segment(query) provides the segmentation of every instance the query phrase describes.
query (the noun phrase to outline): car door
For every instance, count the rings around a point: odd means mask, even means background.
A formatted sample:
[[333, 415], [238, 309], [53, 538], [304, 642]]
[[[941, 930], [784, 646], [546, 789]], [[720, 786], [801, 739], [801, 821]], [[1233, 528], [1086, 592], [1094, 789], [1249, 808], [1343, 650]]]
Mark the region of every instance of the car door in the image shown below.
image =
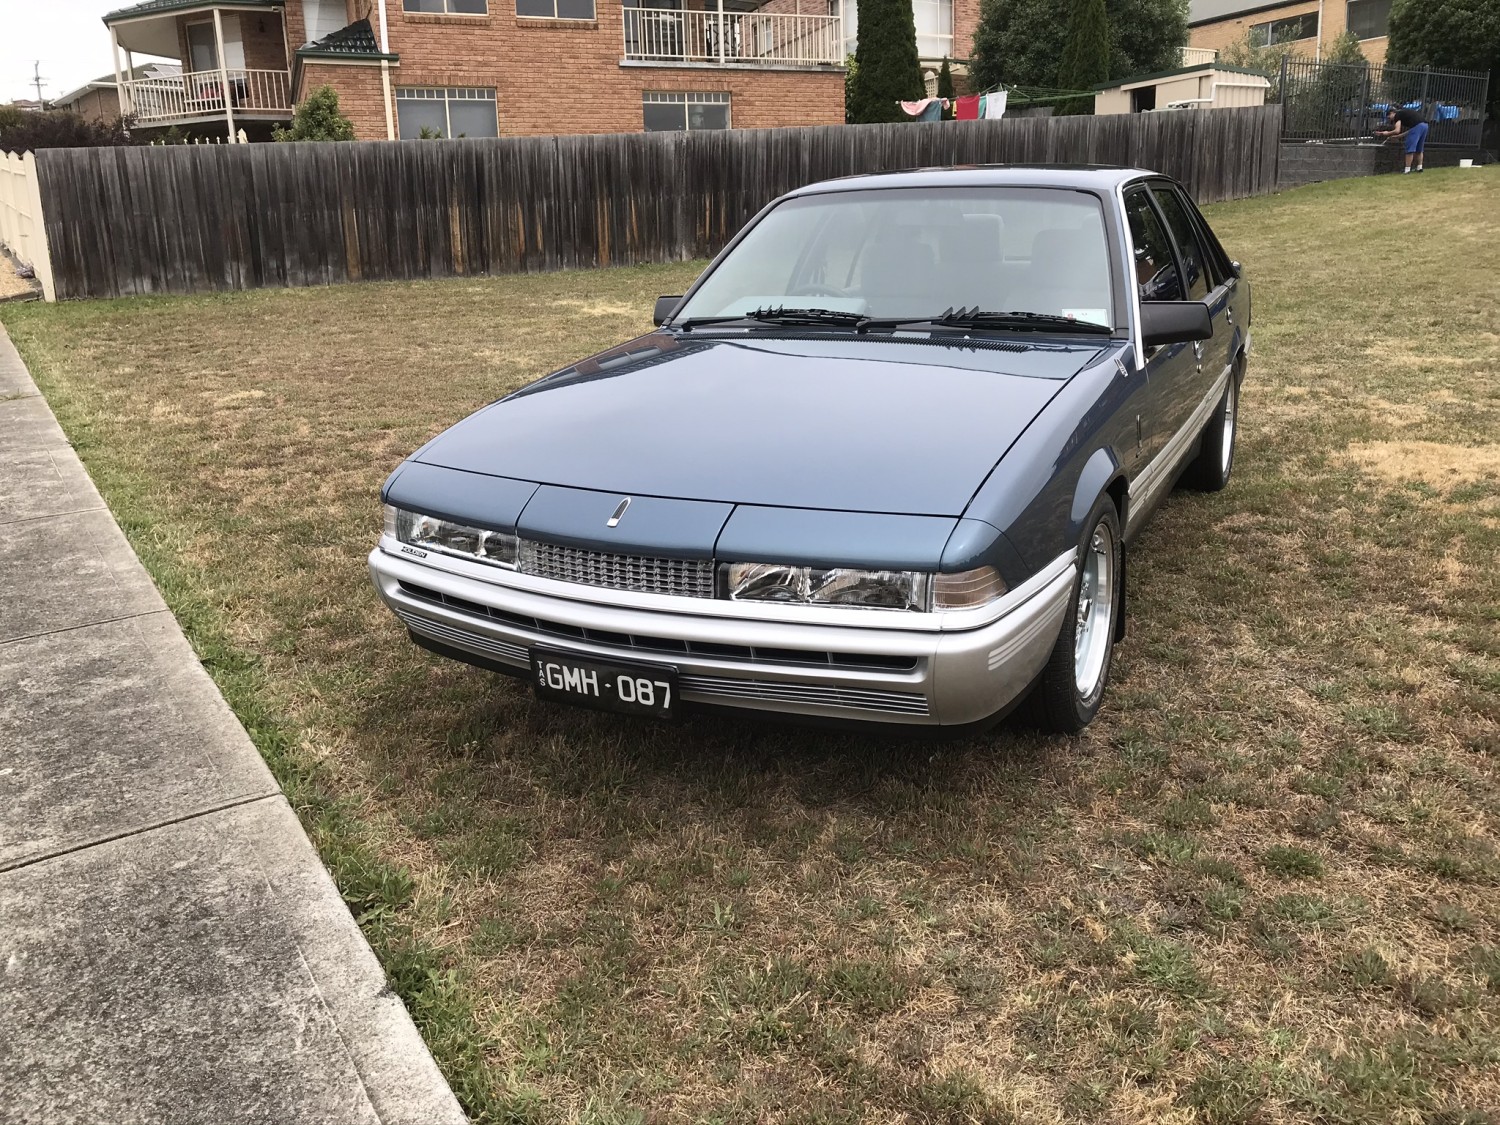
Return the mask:
[[1187, 299], [1208, 303], [1213, 325], [1213, 338], [1194, 343], [1195, 371], [1191, 386], [1189, 417], [1216, 387], [1229, 362], [1229, 346], [1233, 336], [1230, 279], [1200, 235], [1193, 207], [1176, 184], [1160, 182], [1153, 185], [1152, 193], [1174, 242], [1182, 265]]
[[[1142, 450], [1142, 469], [1131, 489], [1135, 499], [1137, 487], [1145, 491], [1148, 503], [1157, 481], [1169, 467], [1161, 461], [1174, 434], [1185, 424], [1192, 409], [1191, 401], [1196, 379], [1198, 358], [1191, 344], [1177, 343], [1145, 349], [1148, 389], [1139, 421]], [[1185, 299], [1175, 248], [1147, 187], [1138, 185], [1124, 192], [1124, 207], [1132, 245], [1134, 274], [1141, 302]]]

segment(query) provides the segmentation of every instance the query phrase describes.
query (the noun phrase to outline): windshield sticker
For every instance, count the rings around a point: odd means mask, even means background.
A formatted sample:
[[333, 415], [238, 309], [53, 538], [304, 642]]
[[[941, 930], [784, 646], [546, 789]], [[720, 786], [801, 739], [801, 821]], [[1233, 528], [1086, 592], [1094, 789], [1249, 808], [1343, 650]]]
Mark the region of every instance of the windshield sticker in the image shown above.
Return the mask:
[[1092, 323], [1109, 326], [1111, 322], [1106, 309], [1069, 309], [1065, 308], [1061, 310], [1062, 315], [1081, 321], [1086, 321]]

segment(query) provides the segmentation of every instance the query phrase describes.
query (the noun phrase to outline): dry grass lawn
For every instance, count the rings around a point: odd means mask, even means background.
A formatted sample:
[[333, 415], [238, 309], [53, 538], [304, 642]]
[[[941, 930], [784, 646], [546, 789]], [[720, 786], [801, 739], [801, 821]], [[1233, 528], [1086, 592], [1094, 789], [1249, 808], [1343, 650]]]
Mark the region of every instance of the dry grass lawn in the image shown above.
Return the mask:
[[468, 1110], [483, 1122], [1488, 1122], [1500, 1104], [1500, 314], [1500, 179], [1489, 169], [1345, 182], [1211, 209], [1216, 228], [1255, 282], [1255, 339], [1235, 483], [1219, 496], [1178, 494], [1159, 514], [1131, 559], [1132, 625], [1102, 717], [1072, 742], [1009, 728], [970, 742], [910, 744], [704, 718], [665, 728], [538, 704], [521, 685], [418, 652], [378, 602], [364, 574], [382, 478], [422, 440], [520, 383], [645, 328], [655, 294], [682, 291], [697, 266], [0, 309], [33, 372], [206, 661], [277, 771]]

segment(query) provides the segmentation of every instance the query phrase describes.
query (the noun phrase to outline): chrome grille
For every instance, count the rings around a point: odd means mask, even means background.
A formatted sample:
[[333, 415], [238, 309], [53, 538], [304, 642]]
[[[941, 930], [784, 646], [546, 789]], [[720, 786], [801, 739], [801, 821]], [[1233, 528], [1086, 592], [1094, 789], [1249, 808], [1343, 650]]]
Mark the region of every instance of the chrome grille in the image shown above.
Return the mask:
[[418, 615], [403, 611], [398, 607], [396, 612], [401, 621], [410, 629], [438, 641], [476, 652], [507, 663], [529, 667], [529, 657], [527, 647], [482, 635], [471, 630], [459, 628]]
[[788, 703], [923, 716], [929, 714], [929, 702], [924, 694], [832, 685], [819, 685], [684, 674], [678, 679], [682, 691], [700, 696]]
[[[624, 649], [627, 656], [672, 657], [680, 655], [718, 660], [865, 669], [887, 672], [911, 672], [919, 666], [919, 660], [915, 656], [755, 647], [636, 634], [627, 634], [581, 627], [512, 612], [474, 602], [402, 580], [397, 584], [403, 593], [413, 598], [443, 606], [468, 616], [483, 618], [562, 641], [577, 640]], [[408, 615], [398, 607], [397, 611], [405, 619]]]
[[711, 560], [683, 560], [599, 552], [522, 539], [519, 546], [518, 569], [523, 573], [560, 581], [611, 589], [698, 598], [712, 598], [714, 594], [714, 568]]

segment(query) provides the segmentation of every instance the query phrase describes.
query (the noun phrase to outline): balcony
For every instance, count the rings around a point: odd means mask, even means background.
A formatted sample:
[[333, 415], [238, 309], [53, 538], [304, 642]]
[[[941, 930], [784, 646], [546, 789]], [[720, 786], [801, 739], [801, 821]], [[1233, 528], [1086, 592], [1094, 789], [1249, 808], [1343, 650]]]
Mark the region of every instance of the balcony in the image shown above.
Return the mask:
[[260, 70], [238, 68], [189, 72], [173, 76], [126, 80], [123, 109], [134, 114], [136, 125], [157, 126], [208, 119], [222, 119], [226, 111], [225, 89], [227, 84], [229, 107], [237, 120], [281, 120], [291, 116], [290, 75], [288, 70]]
[[842, 65], [842, 20], [837, 16], [804, 15], [760, 12], [728, 12], [626, 7], [624, 11], [623, 60], [639, 64], [777, 68], [806, 68]]

